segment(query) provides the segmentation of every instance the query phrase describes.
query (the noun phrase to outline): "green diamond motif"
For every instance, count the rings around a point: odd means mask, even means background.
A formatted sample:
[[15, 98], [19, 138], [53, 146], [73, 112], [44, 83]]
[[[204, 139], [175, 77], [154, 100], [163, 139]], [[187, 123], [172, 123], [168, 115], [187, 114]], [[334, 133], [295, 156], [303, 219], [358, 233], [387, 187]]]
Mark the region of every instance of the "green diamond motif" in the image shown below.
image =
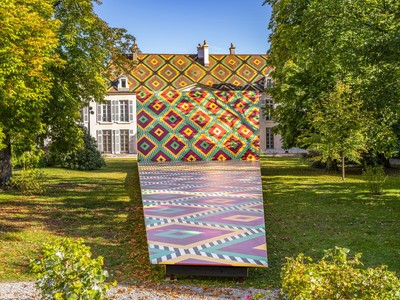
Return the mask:
[[166, 95], [167, 95], [167, 97], [171, 98], [175, 95], [174, 92], [170, 91], [168, 91]]
[[235, 149], [237, 148], [238, 144], [236, 141], [231, 141], [230, 144], [231, 147]]
[[143, 123], [147, 122], [148, 120], [148, 118], [146, 116], [142, 115], [139, 119], [140, 122]]
[[141, 148], [144, 150], [146, 150], [151, 146], [147, 143], [145, 142], [141, 144]]
[[177, 118], [173, 115], [171, 115], [168, 120], [172, 123], [175, 123], [177, 120]]
[[176, 150], [180, 147], [179, 142], [178, 144], [175, 140], [170, 146], [175, 150]]
[[208, 149], [206, 148], [210, 145], [205, 141], [204, 141], [199, 145], [204, 149]]

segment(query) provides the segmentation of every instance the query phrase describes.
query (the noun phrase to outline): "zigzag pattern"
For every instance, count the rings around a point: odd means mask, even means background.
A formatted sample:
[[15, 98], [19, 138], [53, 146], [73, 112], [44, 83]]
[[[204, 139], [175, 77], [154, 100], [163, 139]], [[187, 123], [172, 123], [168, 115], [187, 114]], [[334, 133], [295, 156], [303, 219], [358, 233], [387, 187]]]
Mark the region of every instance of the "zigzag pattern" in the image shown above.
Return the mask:
[[[186, 163], [182, 162], [162, 163], [139, 163], [140, 178], [150, 259], [152, 264], [209, 265], [229, 266], [264, 267], [268, 266], [265, 236], [265, 228], [261, 182], [260, 165], [259, 161], [210, 161], [204, 162]], [[162, 179], [156, 174], [162, 174]]]

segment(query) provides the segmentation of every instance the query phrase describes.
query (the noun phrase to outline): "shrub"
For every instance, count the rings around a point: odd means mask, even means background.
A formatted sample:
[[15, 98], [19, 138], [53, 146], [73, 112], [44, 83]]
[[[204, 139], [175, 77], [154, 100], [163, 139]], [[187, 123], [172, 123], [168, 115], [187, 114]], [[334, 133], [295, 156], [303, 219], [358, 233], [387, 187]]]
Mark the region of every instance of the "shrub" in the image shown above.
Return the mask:
[[333, 249], [326, 250], [324, 256], [319, 262], [313, 263], [311, 258], [301, 254], [294, 258], [287, 258], [287, 263], [283, 266], [281, 274], [282, 280], [282, 287], [281, 294], [283, 299], [367, 299], [371, 300], [376, 299], [400, 299], [400, 280], [395, 273], [387, 270], [386, 266], [365, 269], [355, 268], [362, 264], [360, 260], [361, 254], [357, 253], [353, 259], [348, 259], [347, 256], [349, 250], [344, 248], [336, 247]]
[[384, 171], [384, 167], [381, 165], [377, 165], [375, 166], [366, 166], [364, 171], [363, 172], [363, 176], [367, 183], [368, 188], [370, 192], [370, 194], [374, 195], [378, 195], [383, 194], [383, 185], [387, 178]]
[[9, 186], [18, 190], [24, 195], [41, 194], [45, 192], [45, 176], [40, 169], [23, 169], [12, 176], [7, 186]]
[[41, 291], [42, 299], [77, 299], [81, 300], [86, 299], [107, 299], [106, 292], [111, 285], [104, 283], [108, 275], [107, 271], [103, 271], [103, 258], [99, 256], [97, 259], [91, 259], [90, 247], [84, 245], [82, 239], [75, 241], [71, 239], [64, 239], [50, 244], [45, 244], [43, 248], [43, 258], [39, 260], [31, 261], [32, 270], [37, 276], [36, 286]]
[[97, 145], [95, 140], [88, 132], [86, 128], [82, 128], [83, 132], [83, 148], [79, 150], [75, 149], [64, 153], [54, 152], [50, 151], [45, 154], [42, 162], [48, 166], [52, 166], [59, 165], [64, 168], [80, 170], [92, 170], [99, 169], [105, 166], [105, 161], [98, 150]]

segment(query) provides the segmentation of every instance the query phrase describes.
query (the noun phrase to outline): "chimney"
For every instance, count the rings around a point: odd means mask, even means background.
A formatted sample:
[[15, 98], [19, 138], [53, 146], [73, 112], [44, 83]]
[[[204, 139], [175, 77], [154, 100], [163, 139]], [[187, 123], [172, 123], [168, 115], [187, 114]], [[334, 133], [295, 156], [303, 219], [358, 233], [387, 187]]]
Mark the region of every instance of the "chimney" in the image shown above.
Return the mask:
[[232, 42], [231, 45], [229, 49], [231, 55], [234, 55], [235, 53], [235, 48]]
[[199, 43], [197, 47], [197, 55], [199, 60], [203, 60], [204, 56], [204, 52], [203, 48], [200, 43]]
[[207, 67], [209, 66], [209, 47], [205, 39], [203, 45], [202, 49], [203, 47], [204, 61], [204, 66]]
[[136, 44], [136, 39], [135, 39], [131, 49], [132, 53], [132, 59], [133, 61], [137, 61], [138, 49], [137, 42]]
[[202, 61], [204, 66], [207, 67], [209, 66], [209, 50], [208, 45], [205, 39], [203, 45], [199, 44], [198, 43], [197, 52], [197, 56], [199, 61]]

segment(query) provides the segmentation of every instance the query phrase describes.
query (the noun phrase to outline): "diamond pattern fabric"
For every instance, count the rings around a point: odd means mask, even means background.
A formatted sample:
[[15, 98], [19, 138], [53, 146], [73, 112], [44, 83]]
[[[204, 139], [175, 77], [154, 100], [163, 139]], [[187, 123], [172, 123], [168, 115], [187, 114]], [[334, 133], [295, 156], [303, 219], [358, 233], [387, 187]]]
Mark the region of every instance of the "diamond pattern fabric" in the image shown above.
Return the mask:
[[140, 162], [200, 161], [227, 160], [257, 160], [259, 156], [259, 126], [258, 93], [253, 91], [234, 92], [220, 91], [216, 92], [198, 91], [183, 92], [175, 91], [162, 91], [164, 92], [148, 93], [141, 92], [137, 94], [138, 113], [137, 117], [138, 127], [138, 158]]
[[[139, 54], [137, 64], [132, 70], [128, 76], [130, 89], [131, 92], [151, 91], [177, 90], [186, 88], [194, 84], [199, 84], [220, 90], [257, 90], [261, 92], [264, 90], [264, 86], [265, 76], [270, 72], [271, 68], [269, 65], [267, 55], [243, 55], [239, 54], [233, 55], [210, 54], [208, 67], [204, 66], [201, 61], [196, 55], [182, 54]], [[108, 93], [117, 92], [116, 83], [110, 86]], [[117, 72], [114, 77], [117, 78], [119, 74]]]

